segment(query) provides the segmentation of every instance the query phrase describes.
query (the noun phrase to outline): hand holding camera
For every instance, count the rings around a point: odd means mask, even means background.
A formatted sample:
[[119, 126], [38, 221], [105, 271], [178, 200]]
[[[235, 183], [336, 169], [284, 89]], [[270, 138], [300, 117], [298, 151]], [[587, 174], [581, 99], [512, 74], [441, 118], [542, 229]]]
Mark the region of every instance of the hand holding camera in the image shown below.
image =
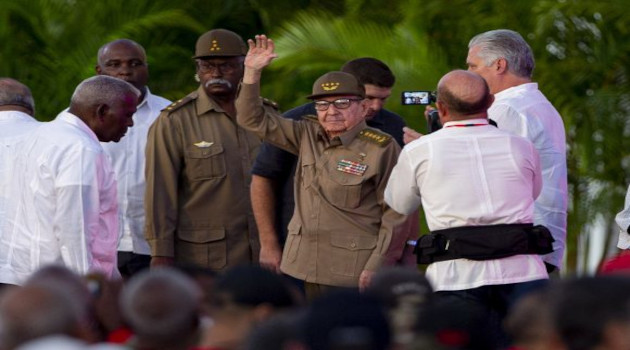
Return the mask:
[[439, 118], [439, 113], [434, 107], [428, 106], [432, 103], [436, 102], [436, 96], [435, 92], [429, 91], [403, 91], [401, 95], [401, 101], [402, 105], [424, 105], [426, 106], [424, 114], [428, 124], [428, 132], [431, 133], [438, 130], [442, 128]]

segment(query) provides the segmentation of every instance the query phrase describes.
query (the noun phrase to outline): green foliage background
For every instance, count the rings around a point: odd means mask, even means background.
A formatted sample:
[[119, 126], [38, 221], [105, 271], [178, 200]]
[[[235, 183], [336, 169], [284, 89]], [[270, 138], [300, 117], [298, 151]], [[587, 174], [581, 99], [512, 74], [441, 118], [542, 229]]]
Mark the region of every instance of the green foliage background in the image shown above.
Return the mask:
[[[94, 74], [97, 49], [112, 39], [127, 37], [141, 43], [147, 50], [151, 74], [150, 85], [153, 92], [171, 99], [178, 99], [195, 88], [192, 54], [197, 36], [210, 29], [221, 27], [230, 29], [249, 39], [256, 33], [266, 33], [276, 40], [280, 57], [263, 76], [263, 93], [286, 109], [302, 103], [316, 77], [327, 71], [337, 69], [348, 59], [365, 56], [376, 57], [388, 63], [398, 78], [392, 98], [385, 107], [404, 116], [409, 125], [421, 131], [425, 129], [421, 108], [400, 105], [398, 96], [402, 90], [434, 89], [440, 76], [452, 69], [465, 67], [468, 40], [479, 32], [506, 27], [520, 32], [532, 46], [537, 59], [535, 78], [542, 90], [563, 116], [567, 133], [570, 184], [569, 251], [567, 262], [570, 271], [580, 273], [586, 270], [585, 258], [588, 254], [603, 255], [612, 254], [617, 232], [612, 218], [623, 206], [623, 199], [629, 180], [630, 160], [628, 156], [630, 103], [628, 73], [630, 54], [628, 3], [624, 0], [581, 1], [577, 0], [475, 0], [391, 0], [386, 2], [374, 0], [292, 0], [192, 0], [181, 2], [157, 0], [0, 0], [0, 75], [16, 78], [31, 87], [37, 103], [37, 119], [49, 120], [66, 107], [73, 89], [81, 80]], [[603, 237], [593, 236], [596, 221], [603, 227]], [[604, 240], [604, 249], [590, 242]]]

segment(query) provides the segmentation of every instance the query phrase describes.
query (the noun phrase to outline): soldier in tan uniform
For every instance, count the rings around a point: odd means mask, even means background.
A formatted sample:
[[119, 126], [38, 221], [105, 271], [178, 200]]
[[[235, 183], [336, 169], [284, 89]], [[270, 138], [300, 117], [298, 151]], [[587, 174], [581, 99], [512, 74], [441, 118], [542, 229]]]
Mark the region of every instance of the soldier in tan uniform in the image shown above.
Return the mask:
[[365, 287], [376, 269], [380, 266], [390, 243], [393, 226], [404, 219], [385, 204], [383, 194], [386, 183], [401, 149], [389, 135], [367, 126], [364, 119], [367, 109], [363, 86], [359, 84], [354, 76], [341, 72], [330, 72], [317, 79], [313, 87], [313, 94], [307, 97], [314, 100], [317, 114], [297, 121], [282, 118], [276, 110], [259, 98], [259, 82], [262, 69], [275, 57], [273, 43], [263, 35], [249, 42], [250, 49], [245, 60], [245, 73], [236, 105], [239, 125], [255, 132], [267, 141], [299, 156], [295, 180], [296, 204], [281, 262], [281, 271], [305, 282], [307, 297], [311, 298], [333, 287]]
[[146, 153], [146, 175], [147, 185], [145, 201], [146, 215], [146, 237], [151, 249], [151, 266], [176, 263], [197, 265], [218, 271], [230, 266], [258, 261], [259, 245], [249, 197], [250, 170], [261, 142], [257, 136], [236, 125], [234, 101], [238, 85], [243, 75], [243, 62], [247, 49], [241, 37], [229, 30], [216, 29], [203, 34], [197, 41], [195, 59], [196, 71], [200, 85], [197, 90], [164, 109], [149, 131]]

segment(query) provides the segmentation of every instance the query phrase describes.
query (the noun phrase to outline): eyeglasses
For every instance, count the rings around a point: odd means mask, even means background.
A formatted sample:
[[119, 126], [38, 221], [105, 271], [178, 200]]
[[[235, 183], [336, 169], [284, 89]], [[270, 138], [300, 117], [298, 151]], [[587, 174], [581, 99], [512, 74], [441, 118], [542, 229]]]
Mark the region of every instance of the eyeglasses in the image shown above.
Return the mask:
[[314, 102], [315, 108], [317, 111], [324, 111], [328, 110], [329, 107], [332, 103], [336, 109], [345, 109], [349, 107], [353, 101], [360, 101], [363, 99], [357, 99], [341, 98], [331, 102], [327, 101], [316, 101]]
[[198, 68], [201, 73], [205, 73], [210, 72], [217, 71], [217, 70], [223, 74], [230, 74], [237, 70], [238, 66], [237, 64], [230, 62], [225, 62], [217, 64], [208, 61], [200, 60], [196, 62], [198, 62]]

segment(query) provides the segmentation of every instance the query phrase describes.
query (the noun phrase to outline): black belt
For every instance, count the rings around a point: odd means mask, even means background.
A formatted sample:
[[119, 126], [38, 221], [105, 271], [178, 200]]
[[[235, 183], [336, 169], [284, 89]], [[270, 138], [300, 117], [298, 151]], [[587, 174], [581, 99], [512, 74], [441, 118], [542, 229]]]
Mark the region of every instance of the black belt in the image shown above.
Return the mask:
[[553, 251], [552, 243], [554, 239], [548, 229], [541, 225], [533, 226], [533, 224], [501, 224], [499, 225], [459, 227], [434, 231], [427, 235], [421, 236], [416, 243], [415, 252], [418, 264], [429, 264], [435, 262], [463, 258], [474, 260], [486, 260], [502, 258], [520, 254], [546, 254]]

